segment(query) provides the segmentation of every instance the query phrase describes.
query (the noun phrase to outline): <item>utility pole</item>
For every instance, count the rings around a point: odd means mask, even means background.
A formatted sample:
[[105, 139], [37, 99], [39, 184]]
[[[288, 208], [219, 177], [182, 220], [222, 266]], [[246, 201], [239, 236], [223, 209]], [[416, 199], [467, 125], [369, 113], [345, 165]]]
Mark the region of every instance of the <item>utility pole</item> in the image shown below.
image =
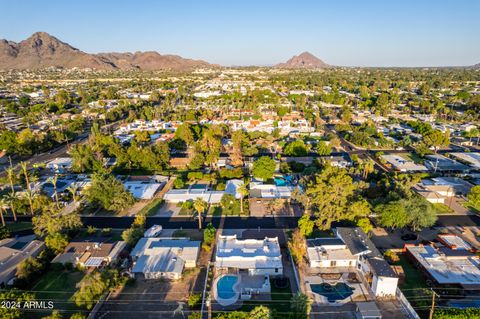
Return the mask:
[[434, 310], [435, 306], [435, 300], [436, 294], [434, 290], [432, 289], [431, 288], [432, 296], [432, 300], [431, 307], [429, 315], [429, 319], [433, 319]]

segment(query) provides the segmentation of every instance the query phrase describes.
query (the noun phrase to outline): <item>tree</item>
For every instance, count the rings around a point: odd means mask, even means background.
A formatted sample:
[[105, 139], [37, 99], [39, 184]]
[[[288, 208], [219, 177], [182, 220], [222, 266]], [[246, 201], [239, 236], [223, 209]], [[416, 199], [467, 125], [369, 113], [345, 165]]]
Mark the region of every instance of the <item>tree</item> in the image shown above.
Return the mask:
[[[18, 304], [22, 305], [25, 302], [34, 300], [34, 295], [30, 293], [26, 292], [22, 292], [15, 289], [11, 289], [0, 292], [0, 300], [5, 300], [14, 301]], [[17, 319], [22, 317], [23, 312], [21, 307], [0, 307], [0, 318], [5, 319]]]
[[71, 186], [67, 187], [67, 189], [66, 190], [70, 192], [72, 196], [73, 201], [75, 204], [78, 200], [78, 192], [79, 188], [77, 184], [72, 184]]
[[286, 156], [290, 156], [297, 157], [306, 156], [308, 153], [308, 149], [303, 140], [296, 140], [292, 142], [291, 142], [286, 145], [284, 149], [284, 153]]
[[104, 277], [101, 272], [95, 270], [95, 272], [88, 274], [83, 278], [79, 284], [79, 288], [75, 294], [72, 297], [76, 305], [80, 307], [85, 306], [89, 311], [96, 304], [98, 300], [102, 295], [108, 288], [110, 283], [109, 279]]
[[17, 195], [15, 191], [14, 185], [14, 181], [16, 177], [13, 167], [12, 168], [11, 166], [6, 169], [7, 177], [9, 181], [11, 191], [10, 194], [8, 194], [6, 199], [9, 204], [14, 218], [14, 223], [15, 221], [16, 223], [17, 219], [15, 208], [15, 202], [17, 199]]
[[317, 153], [321, 156], [326, 156], [330, 155], [332, 151], [332, 147], [324, 141], [320, 141], [317, 145], [317, 149], [316, 147]]
[[51, 315], [41, 318], [43, 319], [62, 319], [62, 314], [57, 310], [53, 310], [51, 314]]
[[375, 208], [375, 211], [380, 215], [379, 222], [381, 226], [395, 229], [396, 228], [404, 228], [408, 223], [408, 216], [404, 206], [400, 202], [396, 201], [397, 202], [392, 202], [385, 204], [380, 205]]
[[25, 282], [30, 280], [41, 273], [43, 266], [41, 262], [36, 258], [32, 256], [28, 257], [20, 263], [18, 265], [16, 271], [16, 276], [17, 280], [25, 281]]
[[193, 203], [193, 207], [197, 213], [198, 215], [199, 230], [200, 229], [202, 229], [202, 216], [203, 212], [207, 209], [208, 205], [208, 203], [204, 200], [201, 198], [199, 197], [195, 199]]
[[390, 249], [384, 253], [384, 257], [391, 263], [395, 263], [399, 261], [400, 259], [396, 252]]
[[34, 198], [32, 189], [30, 183], [30, 178], [29, 173], [27, 168], [27, 164], [25, 162], [21, 162], [20, 165], [25, 179], [27, 190], [27, 198], [29, 202], [30, 210], [31, 215], [33, 216], [34, 212], [33, 205], [33, 198]]
[[65, 234], [57, 233], [52, 233], [54, 234], [49, 234], [45, 239], [45, 245], [50, 249], [56, 254], [62, 253], [65, 249], [68, 244], [68, 238]]
[[74, 144], [70, 149], [70, 155], [72, 158], [72, 170], [79, 173], [86, 172], [91, 172], [96, 170], [102, 167], [102, 163], [96, 159], [95, 154], [92, 148], [87, 144]]
[[188, 305], [191, 309], [194, 308], [199, 305], [200, 302], [202, 298], [202, 296], [199, 292], [198, 294], [190, 294], [188, 298]]
[[97, 173], [93, 175], [91, 186], [86, 191], [86, 197], [91, 203], [95, 203], [110, 211], [120, 211], [132, 205], [135, 201], [132, 194], [126, 190], [121, 182], [111, 175]]
[[52, 184], [53, 185], [55, 201], [56, 203], [57, 209], [59, 209], [59, 204], [57, 188], [58, 175], [56, 174], [53, 175], [55, 176], [47, 178], [47, 182]]
[[434, 147], [434, 150], [436, 154], [437, 149], [442, 146], [448, 146], [450, 142], [449, 137], [449, 132], [444, 133], [439, 130], [433, 130], [424, 135], [424, 141], [426, 145], [430, 147]]
[[291, 311], [292, 309], [293, 314], [293, 318], [298, 319], [308, 319], [311, 311], [311, 308], [312, 300], [306, 295], [302, 293], [298, 293], [294, 295], [293, 295], [290, 301]]
[[0, 217], [2, 224], [2, 225], [4, 228], [6, 224], [5, 223], [4, 215], [5, 209], [7, 206], [6, 202], [5, 197], [1, 197], [0, 200]]
[[315, 223], [311, 220], [310, 215], [306, 214], [305, 214], [299, 219], [298, 223], [298, 227], [299, 231], [302, 235], [303, 236], [307, 237], [311, 235], [312, 234]]
[[250, 311], [249, 316], [250, 319], [273, 319], [273, 315], [270, 310], [270, 309], [264, 306], [257, 306], [252, 310]]
[[209, 223], [205, 229], [204, 232], [204, 238], [203, 242], [204, 244], [204, 248], [209, 248], [206, 250], [209, 250], [215, 239], [216, 230], [212, 223]]
[[70, 317], [70, 319], [86, 319], [86, 316], [84, 314], [80, 313], [74, 313], [76, 314], [72, 314]]
[[241, 212], [243, 215], [244, 211], [244, 207], [243, 203], [245, 195], [246, 196], [248, 196], [249, 192], [247, 187], [243, 182], [242, 184], [238, 186], [237, 191], [238, 194], [240, 194], [240, 202]]
[[321, 173], [315, 175], [308, 180], [305, 195], [310, 198], [311, 207], [314, 207], [315, 224], [321, 229], [330, 229], [332, 221], [348, 220], [352, 221], [365, 216], [369, 213], [368, 203], [356, 197], [355, 191], [358, 189], [358, 185], [354, 184], [352, 179], [346, 172], [346, 170], [329, 165], [324, 167]]
[[402, 200], [404, 204], [405, 209], [408, 213], [409, 217], [409, 225], [412, 227], [413, 231], [421, 230], [423, 228], [430, 227], [436, 223], [437, 217], [435, 212], [430, 203], [425, 199], [419, 195], [416, 195], [411, 198], [407, 200]]
[[468, 195], [467, 196], [468, 200], [468, 204], [469, 204], [478, 210], [480, 210], [480, 185], [479, 185], [472, 187]]
[[78, 214], [74, 213], [63, 215], [55, 209], [50, 206], [45, 208], [41, 214], [33, 217], [32, 220], [33, 227], [35, 234], [42, 237], [51, 234], [55, 234], [61, 232], [65, 233], [69, 231], [78, 229], [83, 225]]
[[267, 156], [263, 156], [256, 160], [253, 164], [253, 166], [252, 173], [255, 178], [259, 178], [265, 180], [272, 178], [275, 171], [275, 161], [269, 157]]
[[248, 138], [245, 133], [241, 130], [237, 130], [232, 133], [232, 150], [230, 154], [231, 164], [234, 166], [239, 166], [243, 165], [243, 148], [247, 146], [248, 144]]
[[365, 217], [361, 218], [357, 221], [357, 226], [359, 227], [367, 234], [373, 229], [373, 225], [371, 223], [369, 218]]
[[307, 250], [306, 242], [304, 237], [300, 231], [300, 230], [296, 229], [292, 234], [292, 236], [288, 242], [288, 246], [290, 253], [295, 261], [299, 267], [303, 267], [304, 263], [304, 256], [306, 256]]

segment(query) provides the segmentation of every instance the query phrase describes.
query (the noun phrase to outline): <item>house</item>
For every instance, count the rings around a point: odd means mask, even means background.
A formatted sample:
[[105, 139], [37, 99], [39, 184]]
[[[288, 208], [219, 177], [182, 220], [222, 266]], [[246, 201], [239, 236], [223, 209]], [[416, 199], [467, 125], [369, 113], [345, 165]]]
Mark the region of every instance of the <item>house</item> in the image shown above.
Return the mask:
[[456, 177], [439, 177], [437, 178], [427, 179], [423, 180], [419, 183], [413, 187], [413, 190], [422, 196], [428, 201], [432, 203], [445, 203], [447, 199], [449, 199], [455, 196], [466, 196], [474, 185], [460, 178]]
[[450, 153], [451, 156], [456, 158], [458, 160], [469, 165], [474, 169], [476, 170], [480, 170], [480, 152], [470, 152], [466, 153], [454, 152], [455, 153]]
[[382, 254], [377, 250], [373, 243], [363, 231], [361, 228], [338, 227], [334, 230], [337, 237], [331, 238], [320, 238], [307, 240], [307, 251], [310, 268], [319, 269], [343, 267], [357, 270], [365, 279], [368, 283], [371, 290], [376, 297], [389, 297], [396, 296], [396, 291], [398, 284], [398, 277], [387, 262], [383, 258]]
[[454, 160], [438, 154], [432, 155], [426, 155], [427, 161], [425, 161], [425, 164], [428, 169], [434, 172], [464, 172], [470, 169], [467, 165], [462, 164]]
[[0, 240], [0, 287], [4, 288], [5, 286], [12, 285], [16, 276], [17, 266], [22, 262], [29, 257], [37, 257], [45, 248], [44, 242], [35, 239], [35, 236], [24, 236], [26, 237], [10, 238]]
[[278, 239], [277, 237], [270, 238], [268, 237], [262, 240], [252, 239], [238, 239], [235, 234], [230, 236], [219, 236], [215, 259], [215, 265], [217, 269], [223, 269], [236, 271], [238, 273], [246, 273], [251, 276], [256, 275], [268, 275], [275, 276], [283, 274], [283, 270], [282, 257]]
[[382, 155], [381, 158], [394, 168], [394, 170], [402, 172], [412, 172], [427, 171], [428, 169], [423, 165], [416, 164], [413, 160], [409, 160], [399, 155], [391, 154], [387, 154], [389, 155]]
[[347, 155], [342, 155], [338, 156], [322, 156], [317, 159], [322, 162], [330, 162], [331, 165], [336, 167], [343, 168], [350, 167], [353, 163], [349, 156]]
[[158, 190], [162, 188], [166, 183], [168, 181], [168, 177], [161, 176], [159, 179], [158, 176], [128, 176], [124, 182], [123, 180], [123, 184], [126, 190], [130, 192], [135, 198], [140, 199], [152, 199]]
[[226, 193], [223, 191], [215, 191], [209, 190], [207, 185], [200, 184], [191, 185], [188, 189], [172, 189], [165, 193], [164, 198], [165, 201], [171, 203], [177, 203], [189, 201], [193, 201], [198, 198], [201, 198], [205, 201], [210, 204], [215, 204], [220, 202], [222, 197]]
[[279, 186], [271, 184], [264, 184], [260, 182], [251, 182], [250, 187], [249, 194], [250, 198], [267, 199], [288, 199], [291, 197], [292, 193], [297, 187], [287, 185], [283, 186]]
[[95, 238], [93, 239], [74, 242], [70, 242], [65, 249], [64, 252], [56, 256], [51, 263], [72, 264], [73, 266], [90, 267], [95, 268], [105, 266], [117, 261], [122, 250], [126, 247], [126, 243], [124, 241], [112, 242], [107, 242], [105, 239]]
[[146, 279], [155, 279], [164, 278], [176, 280], [180, 279], [185, 268], [196, 268], [200, 250], [200, 241], [192, 241], [187, 238], [141, 238], [130, 254], [134, 262], [132, 269], [133, 276], [142, 276]]
[[426, 274], [428, 278], [427, 282], [433, 282], [438, 285], [454, 285], [466, 289], [476, 289], [480, 284], [480, 263], [479, 256], [469, 250], [463, 249], [452, 249], [447, 246], [429, 245], [405, 245], [404, 249], [411, 260]]
[[61, 157], [63, 158], [54, 158], [56, 159], [50, 161], [46, 164], [46, 168], [52, 171], [59, 173], [63, 173], [70, 170], [72, 167], [73, 160], [71, 158], [65, 157]]

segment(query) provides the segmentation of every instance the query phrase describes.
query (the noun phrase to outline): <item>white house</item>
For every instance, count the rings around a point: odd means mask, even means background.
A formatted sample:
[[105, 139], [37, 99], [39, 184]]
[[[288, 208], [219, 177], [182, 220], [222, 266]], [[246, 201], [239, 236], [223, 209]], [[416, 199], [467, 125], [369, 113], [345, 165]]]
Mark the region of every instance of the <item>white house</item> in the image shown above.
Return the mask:
[[220, 236], [217, 243], [217, 247], [215, 263], [216, 268], [221, 269], [228, 269], [235, 270], [240, 273], [245, 272], [249, 275], [268, 275], [275, 276], [283, 274], [282, 257], [278, 239], [277, 237], [271, 238], [266, 237], [264, 240], [250, 239], [238, 239], [236, 235], [230, 236]]
[[146, 279], [156, 279], [160, 278], [175, 279], [181, 278], [184, 268], [196, 268], [200, 249], [200, 241], [192, 241], [187, 238], [141, 238], [131, 253], [131, 256], [134, 261], [132, 272], [135, 276], [142, 276]]
[[232, 195], [236, 197], [234, 198], [240, 199], [242, 194], [238, 193], [238, 188], [243, 185], [244, 185], [244, 182], [242, 180], [238, 179], [233, 179], [227, 181], [225, 189], [225, 193], [231, 194]]
[[370, 288], [376, 297], [390, 297], [395, 296], [398, 283], [398, 276], [394, 273], [389, 264], [385, 261], [380, 253], [365, 233], [359, 228], [339, 227], [335, 229], [336, 237], [332, 238], [318, 238], [307, 241], [307, 251], [310, 268], [349, 267], [355, 269], [361, 273], [370, 284]]
[[207, 185], [202, 185], [199, 189], [200, 183], [195, 185], [191, 186], [187, 189], [172, 189], [165, 193], [164, 198], [165, 201], [171, 203], [177, 203], [189, 201], [193, 201], [198, 198], [201, 198], [205, 201], [210, 204], [215, 204], [220, 202], [222, 197], [226, 193], [223, 191], [215, 191], [209, 190]]
[[56, 159], [50, 161], [46, 164], [46, 168], [59, 173], [67, 171], [71, 169], [72, 167], [73, 160], [71, 158], [65, 157], [61, 157], [63, 158], [54, 158]]

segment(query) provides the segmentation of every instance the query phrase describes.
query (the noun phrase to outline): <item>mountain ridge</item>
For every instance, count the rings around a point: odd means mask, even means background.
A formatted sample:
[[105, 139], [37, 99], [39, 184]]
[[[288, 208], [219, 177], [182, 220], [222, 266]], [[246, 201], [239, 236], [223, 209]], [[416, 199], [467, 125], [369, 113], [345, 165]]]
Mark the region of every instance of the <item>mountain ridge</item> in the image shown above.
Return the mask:
[[215, 67], [217, 66], [201, 60], [187, 59], [177, 55], [163, 55], [155, 51], [136, 52], [132, 53], [128, 52], [124, 53], [115, 52], [91, 54], [80, 50], [61, 40], [45, 32], [36, 32], [28, 38], [17, 43], [4, 39], [0, 39], [0, 69], [41, 69], [50, 67], [73, 68], [89, 68], [101, 70], [127, 70], [131, 69], [146, 70], [150, 71], [155, 70], [173, 70], [180, 71], [189, 70], [201, 67]]
[[322, 60], [317, 57], [309, 52], [306, 51], [302, 53], [294, 56], [285, 62], [274, 65], [278, 68], [291, 69], [323, 69], [331, 67]]

